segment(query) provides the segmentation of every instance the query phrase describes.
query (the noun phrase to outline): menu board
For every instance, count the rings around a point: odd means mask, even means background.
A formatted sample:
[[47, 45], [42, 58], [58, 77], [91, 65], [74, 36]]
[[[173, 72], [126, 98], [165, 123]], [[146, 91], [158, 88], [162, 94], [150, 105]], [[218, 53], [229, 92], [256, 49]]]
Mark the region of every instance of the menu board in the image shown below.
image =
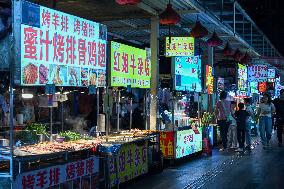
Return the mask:
[[250, 82], [265, 82], [267, 81], [268, 73], [268, 67], [265, 65], [253, 65], [249, 67], [248, 72], [248, 78]]
[[147, 54], [147, 50], [137, 48], [126, 45], [112, 41], [111, 44], [111, 86], [123, 86], [125, 87], [130, 85], [133, 88], [150, 88], [151, 70], [151, 63], [149, 57]]
[[214, 92], [214, 83], [213, 70], [212, 66], [206, 65], [206, 83], [205, 81], [206, 85], [207, 93], [209, 94], [213, 94]]
[[166, 37], [166, 45], [165, 54], [167, 57], [178, 56], [194, 56], [194, 38], [190, 37]]
[[258, 82], [250, 82], [250, 92], [253, 93], [258, 94], [259, 93], [258, 90]]
[[22, 3], [21, 43], [21, 85], [32, 86], [50, 84], [54, 84], [58, 86], [86, 86], [90, 85], [101, 86], [106, 86], [106, 34], [107, 36], [106, 26], [84, 19], [24, 1]]
[[267, 83], [265, 82], [259, 82], [258, 84], [258, 88], [259, 92], [263, 93], [267, 91]]
[[266, 76], [270, 79], [275, 79], [276, 75], [276, 70], [272, 68], [269, 68], [268, 71], [268, 76]]
[[174, 72], [175, 78], [175, 90], [186, 90], [200, 92], [202, 91], [201, 82], [201, 60], [199, 56], [194, 56], [190, 57], [177, 57], [173, 58], [175, 67], [175, 74]]
[[248, 91], [248, 80], [247, 82], [248, 76], [248, 70], [246, 66], [241, 64], [238, 64], [238, 89], [243, 95], [245, 91], [246, 95]]

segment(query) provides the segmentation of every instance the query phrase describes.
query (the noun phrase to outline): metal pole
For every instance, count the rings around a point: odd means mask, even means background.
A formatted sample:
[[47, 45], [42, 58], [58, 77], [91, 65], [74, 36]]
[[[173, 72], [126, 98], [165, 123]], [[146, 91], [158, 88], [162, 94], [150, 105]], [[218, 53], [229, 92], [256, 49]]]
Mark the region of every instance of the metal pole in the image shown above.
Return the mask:
[[223, 20], [223, 14], [224, 4], [224, 0], [221, 0], [221, 13], [220, 17], [221, 23]]
[[133, 100], [134, 99], [130, 98], [130, 119], [129, 128], [131, 131], [132, 127], [133, 115], [133, 109], [132, 111], [133, 104]]
[[198, 121], [200, 127], [201, 125], [200, 112], [200, 94], [198, 91]]
[[[52, 138], [53, 124], [53, 110], [51, 106], [50, 108], [50, 141], [51, 143], [53, 139]], [[52, 104], [53, 106], [53, 101]]]
[[96, 101], [97, 99], [96, 103], [97, 102], [96, 104], [97, 108], [96, 106], [97, 110], [97, 116], [96, 114], [97, 118], [97, 128], [99, 128], [99, 112], [100, 114], [99, 109], [99, 96], [100, 92], [98, 87], [97, 89], [96, 93], [97, 91], [97, 96]]
[[120, 90], [118, 90], [117, 99], [117, 131], [121, 130], [120, 129]]
[[110, 103], [109, 105], [110, 98], [109, 93], [110, 95], [109, 90], [109, 89], [110, 88], [106, 87], [106, 94], [104, 95], [107, 95], [107, 100], [106, 104], [107, 102], [107, 107], [105, 111], [106, 113], [106, 120], [105, 118], [106, 122], [105, 126], [106, 128], [105, 127], [106, 132], [106, 141], [108, 142], [109, 129], [110, 111], [113, 111], [111, 110], [110, 109]]
[[236, 17], [236, 3], [234, 0], [233, 7], [233, 31], [235, 35], [236, 29], [236, 23], [235, 25]]
[[64, 103], [62, 100], [61, 105], [61, 131], [65, 130], [64, 129]]

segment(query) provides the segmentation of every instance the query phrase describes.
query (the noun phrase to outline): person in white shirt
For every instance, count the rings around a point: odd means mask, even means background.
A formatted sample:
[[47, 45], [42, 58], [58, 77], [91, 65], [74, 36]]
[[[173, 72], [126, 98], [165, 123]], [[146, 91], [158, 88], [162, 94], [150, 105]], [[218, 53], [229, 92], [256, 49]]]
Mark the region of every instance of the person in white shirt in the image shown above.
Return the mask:
[[262, 100], [262, 101], [259, 106], [257, 111], [257, 115], [259, 118], [259, 128], [260, 136], [263, 146], [263, 148], [265, 148], [269, 146], [269, 142], [271, 138], [272, 128], [272, 114], [275, 113], [275, 107], [271, 100], [271, 98], [268, 94], [264, 94]]

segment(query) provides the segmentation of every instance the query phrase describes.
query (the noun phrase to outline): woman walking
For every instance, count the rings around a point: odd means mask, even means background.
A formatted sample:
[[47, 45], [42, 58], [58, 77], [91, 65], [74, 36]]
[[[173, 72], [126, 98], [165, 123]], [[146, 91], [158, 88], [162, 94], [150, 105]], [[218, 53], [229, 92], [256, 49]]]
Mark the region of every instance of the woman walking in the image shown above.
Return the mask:
[[229, 126], [231, 123], [230, 116], [231, 118], [231, 104], [230, 102], [226, 100], [227, 96], [227, 93], [224, 91], [223, 90], [220, 94], [220, 99], [217, 103], [215, 109], [215, 117], [216, 115], [218, 125], [219, 125], [223, 148], [219, 150], [222, 151], [227, 150], [227, 135]]
[[257, 111], [257, 114], [259, 118], [259, 130], [261, 139], [263, 146], [263, 148], [267, 148], [269, 146], [269, 142], [271, 138], [272, 128], [272, 114], [275, 113], [275, 107], [271, 100], [271, 99], [270, 95], [266, 94], [264, 94], [261, 102]]

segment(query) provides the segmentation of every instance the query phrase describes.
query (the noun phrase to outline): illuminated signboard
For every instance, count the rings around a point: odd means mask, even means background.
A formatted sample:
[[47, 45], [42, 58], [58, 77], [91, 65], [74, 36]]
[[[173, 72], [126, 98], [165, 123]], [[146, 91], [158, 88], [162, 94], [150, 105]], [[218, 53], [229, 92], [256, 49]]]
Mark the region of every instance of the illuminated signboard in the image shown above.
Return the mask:
[[177, 135], [176, 154], [176, 158], [180, 158], [194, 153], [198, 152], [202, 150], [202, 130], [201, 128], [191, 129], [187, 130], [177, 131]]
[[265, 65], [252, 65], [254, 66], [250, 66], [248, 70], [248, 78], [250, 82], [265, 82], [267, 81], [268, 73], [268, 67]]
[[27, 2], [23, 1], [22, 4], [21, 42], [21, 85], [32, 86], [37, 85], [54, 84], [58, 86], [86, 86], [90, 85], [105, 86], [106, 82], [106, 27], [95, 22], [84, 19]]
[[146, 50], [133, 47], [112, 41], [111, 44], [111, 86], [126, 86], [130, 85], [134, 88], [150, 88], [151, 70], [151, 63]]
[[258, 84], [258, 88], [259, 92], [262, 92], [263, 93], [267, 91], [267, 83], [265, 82], [259, 82]]
[[258, 94], [259, 93], [258, 88], [258, 82], [250, 82], [250, 92], [253, 93]]
[[268, 76], [266, 76], [270, 79], [275, 79], [276, 75], [276, 70], [271, 68], [269, 68], [268, 71]]
[[162, 152], [164, 157], [167, 158], [173, 158], [174, 156], [174, 144], [175, 144], [174, 140], [175, 132], [161, 132], [160, 137], [160, 148]]
[[280, 90], [284, 88], [283, 87], [280, 82], [280, 77], [277, 77], [275, 83], [275, 96], [278, 97], [280, 96]]
[[207, 93], [209, 94], [213, 94], [214, 90], [214, 81], [213, 72], [213, 68], [211, 66], [207, 65], [206, 66], [206, 83]]
[[169, 40], [169, 37], [166, 37], [166, 45], [165, 54], [167, 57], [178, 56], [194, 56], [194, 38], [190, 37], [171, 37]]
[[191, 57], [177, 57], [173, 58], [175, 67], [175, 90], [187, 90], [192, 91], [201, 92], [202, 89], [201, 84], [201, 60], [199, 56], [195, 56]]
[[248, 74], [247, 76], [248, 71], [246, 66], [241, 64], [238, 64], [238, 89], [241, 94], [243, 94], [240, 96], [244, 96], [245, 93], [247, 96], [248, 88], [248, 83], [247, 78], [248, 80]]

